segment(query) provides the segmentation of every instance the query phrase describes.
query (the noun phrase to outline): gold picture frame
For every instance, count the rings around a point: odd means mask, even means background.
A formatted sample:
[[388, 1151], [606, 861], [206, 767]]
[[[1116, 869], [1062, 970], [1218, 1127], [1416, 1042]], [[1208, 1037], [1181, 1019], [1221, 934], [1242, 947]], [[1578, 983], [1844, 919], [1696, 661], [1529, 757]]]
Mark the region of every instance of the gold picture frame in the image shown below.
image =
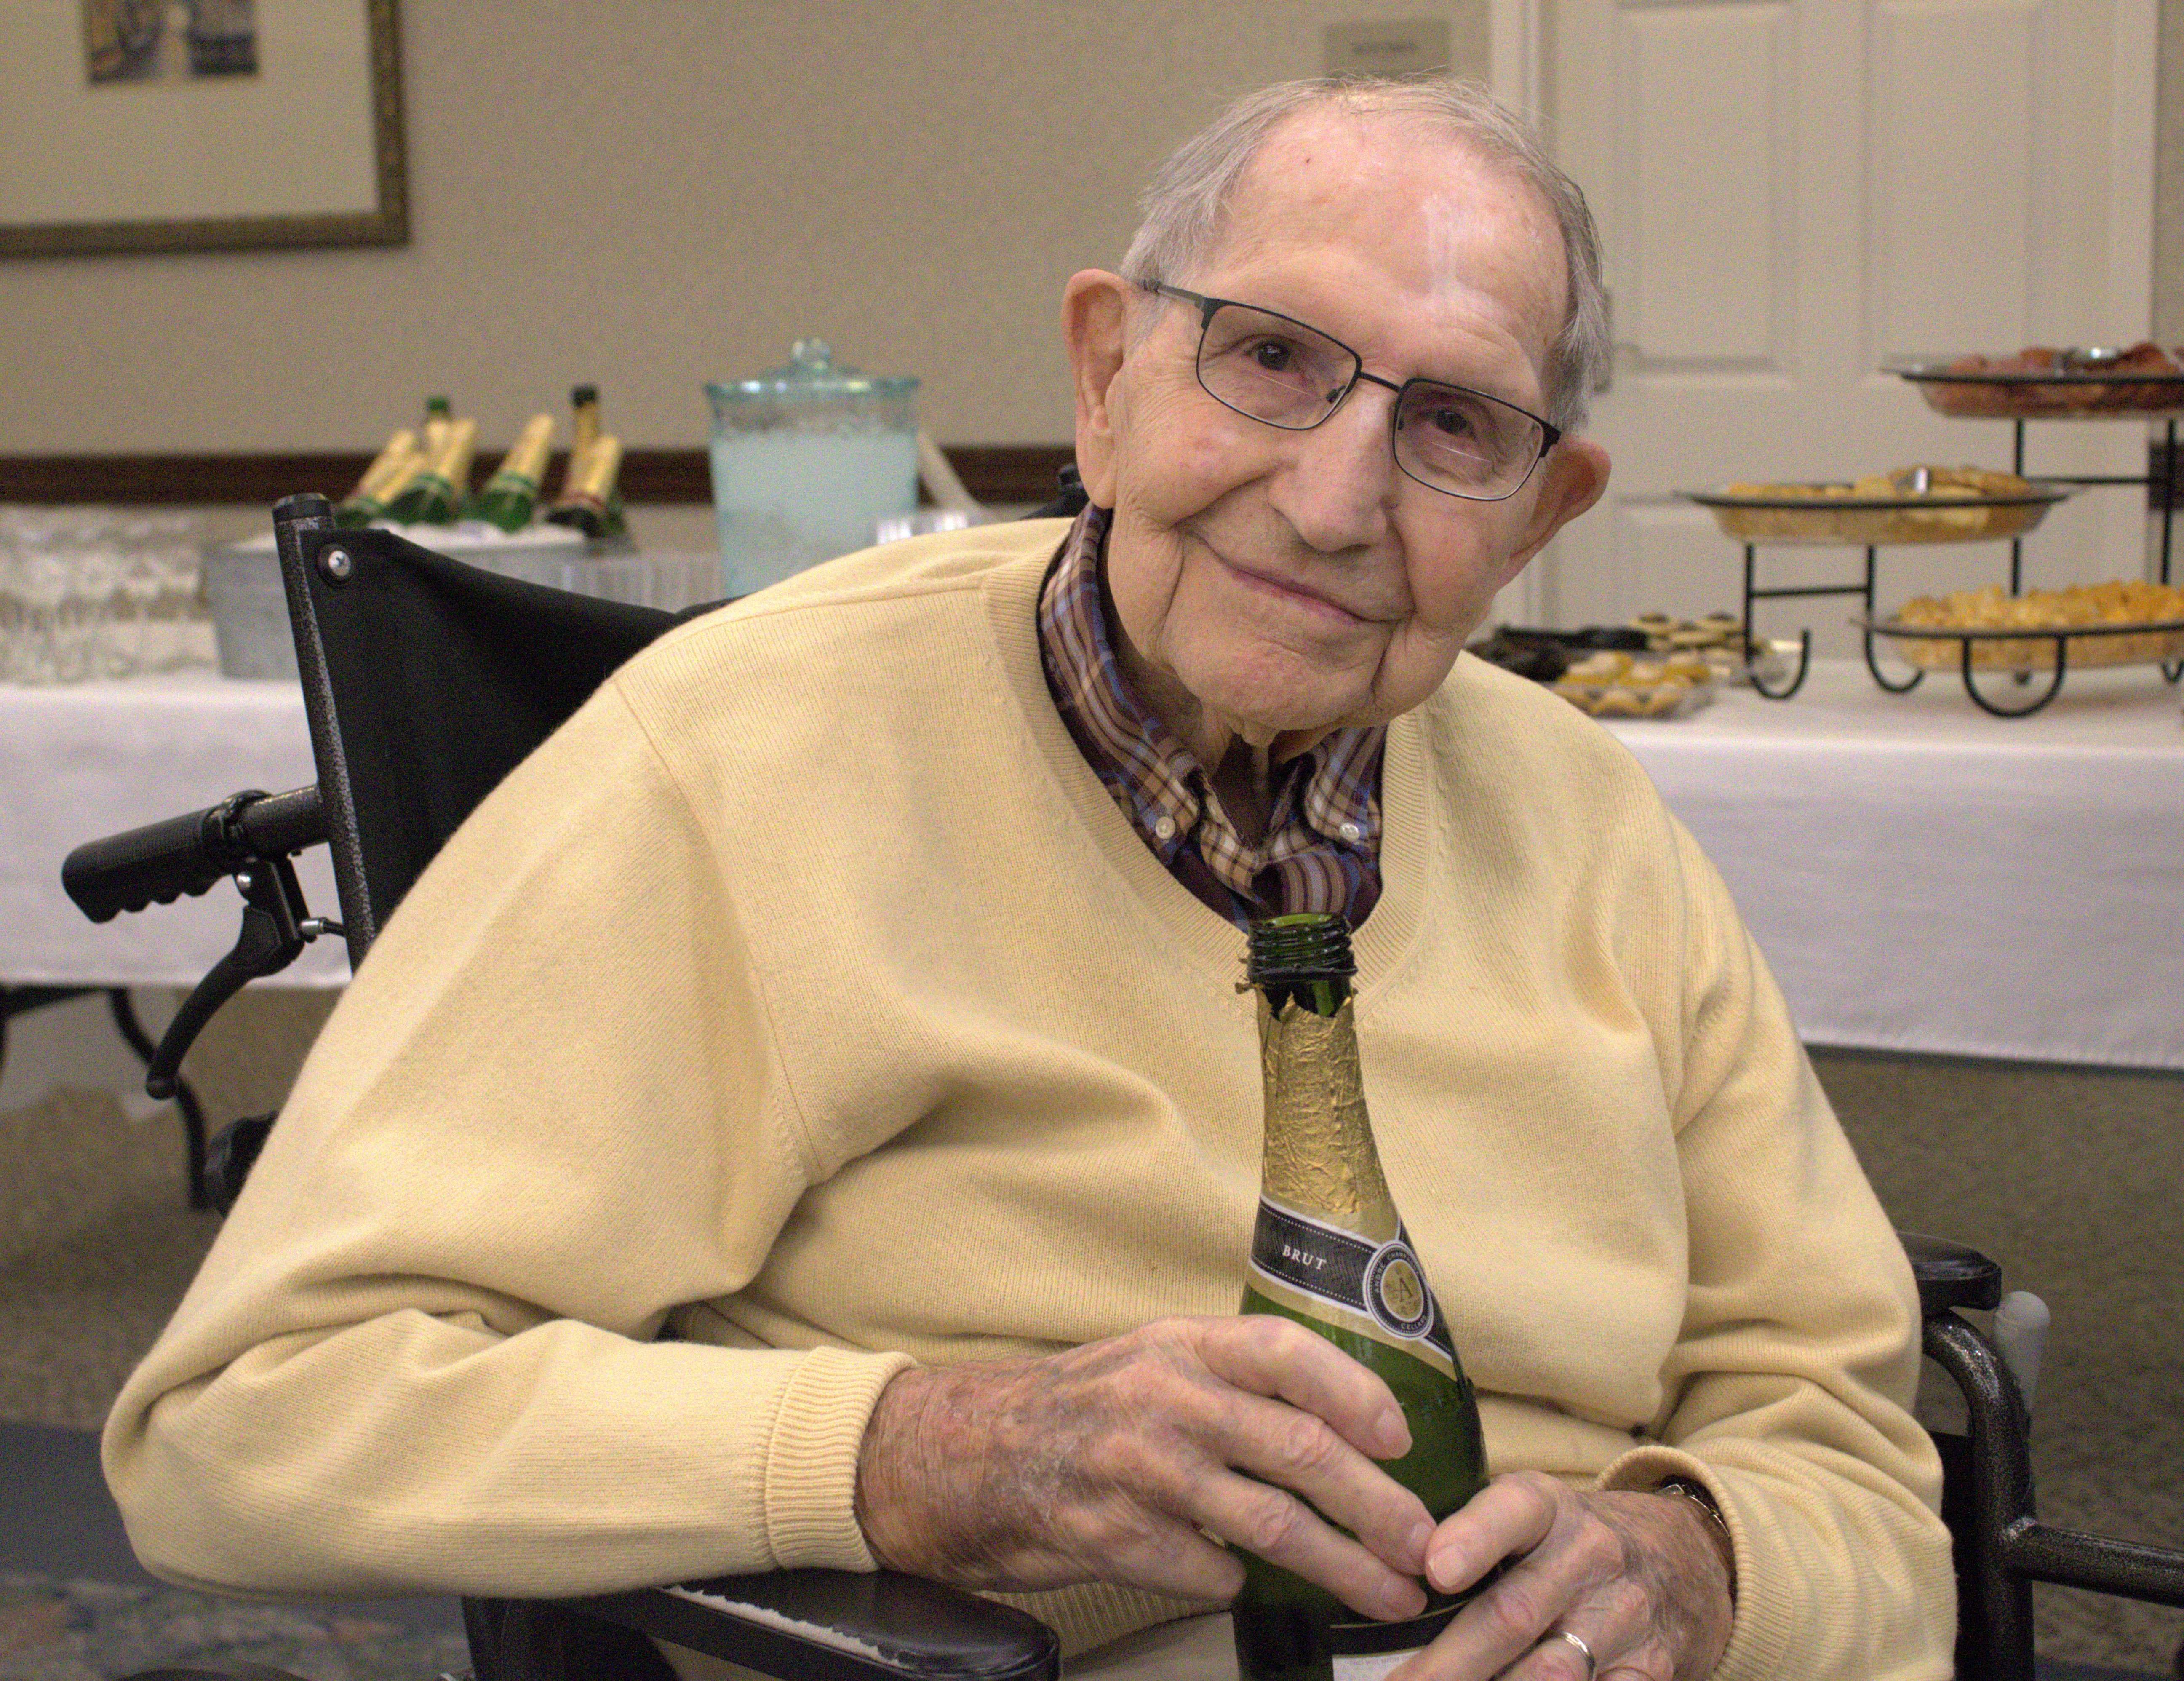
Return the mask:
[[257, 0], [263, 37], [248, 75], [220, 77], [218, 86], [122, 87], [92, 74], [82, 0], [10, 0], [0, 8], [0, 105], [16, 108], [7, 152], [19, 161], [0, 170], [0, 257], [404, 244], [410, 238], [396, 0]]

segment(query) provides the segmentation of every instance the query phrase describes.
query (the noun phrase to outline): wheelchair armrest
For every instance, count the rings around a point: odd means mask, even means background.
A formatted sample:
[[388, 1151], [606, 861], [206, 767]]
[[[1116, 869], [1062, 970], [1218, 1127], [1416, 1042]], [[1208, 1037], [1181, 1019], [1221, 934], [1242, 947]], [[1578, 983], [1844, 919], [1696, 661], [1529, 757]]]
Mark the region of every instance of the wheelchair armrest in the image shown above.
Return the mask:
[[1909, 1259], [1918, 1288], [1923, 1317], [1930, 1318], [1953, 1309], [1993, 1310], [2001, 1301], [2001, 1269], [1997, 1263], [1968, 1246], [1924, 1234], [1900, 1231], [1897, 1234]]
[[666, 1587], [560, 1601], [568, 1609], [712, 1656], [800, 1681], [1056, 1681], [1060, 1673], [1059, 1641], [1045, 1625], [1023, 1612], [923, 1578], [884, 1571], [871, 1573], [810, 1569], [706, 1579]]

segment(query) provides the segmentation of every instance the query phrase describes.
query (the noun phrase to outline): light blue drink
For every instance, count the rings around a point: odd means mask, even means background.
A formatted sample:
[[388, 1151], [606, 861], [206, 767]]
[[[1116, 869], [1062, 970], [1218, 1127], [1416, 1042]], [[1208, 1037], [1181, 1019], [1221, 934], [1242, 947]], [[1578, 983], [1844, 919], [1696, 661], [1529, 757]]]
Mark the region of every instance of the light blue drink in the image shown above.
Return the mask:
[[872, 545], [877, 520], [910, 514], [917, 502], [917, 448], [913, 433], [827, 433], [751, 432], [713, 439], [710, 447], [712, 483], [722, 552], [723, 587], [729, 595], [747, 595], [817, 562]]
[[908, 377], [870, 376], [834, 364], [824, 342], [805, 338], [793, 345], [789, 365], [755, 378], [705, 387], [713, 411], [710, 462], [725, 589], [731, 595], [748, 595], [821, 561], [873, 545], [877, 521], [908, 516], [917, 505], [917, 444], [911, 403], [918, 382]]

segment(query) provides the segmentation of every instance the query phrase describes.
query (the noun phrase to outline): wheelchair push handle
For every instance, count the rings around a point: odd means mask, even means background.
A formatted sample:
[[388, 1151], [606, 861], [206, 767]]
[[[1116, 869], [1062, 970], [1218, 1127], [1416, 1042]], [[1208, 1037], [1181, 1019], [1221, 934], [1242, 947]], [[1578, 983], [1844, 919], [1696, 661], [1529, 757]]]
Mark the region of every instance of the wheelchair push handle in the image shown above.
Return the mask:
[[120, 913], [142, 911], [153, 902], [170, 903], [181, 896], [200, 895], [253, 860], [277, 859], [326, 839], [318, 789], [314, 785], [275, 796], [249, 790], [207, 808], [84, 843], [70, 852], [63, 866], [63, 884], [70, 897], [92, 922], [105, 923]]

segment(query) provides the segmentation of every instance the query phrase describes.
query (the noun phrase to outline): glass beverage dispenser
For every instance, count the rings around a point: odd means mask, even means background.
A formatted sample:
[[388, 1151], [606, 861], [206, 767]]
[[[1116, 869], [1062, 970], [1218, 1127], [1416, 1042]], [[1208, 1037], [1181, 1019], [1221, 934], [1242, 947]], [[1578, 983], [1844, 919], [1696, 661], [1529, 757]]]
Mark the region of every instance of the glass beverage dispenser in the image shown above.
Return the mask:
[[823, 340], [799, 339], [787, 366], [753, 378], [706, 385], [713, 414], [710, 453], [711, 477], [722, 551], [723, 586], [729, 595], [747, 595], [820, 561], [872, 545], [877, 521], [911, 514], [917, 503], [917, 447], [912, 405], [917, 378], [867, 375], [835, 364]]

